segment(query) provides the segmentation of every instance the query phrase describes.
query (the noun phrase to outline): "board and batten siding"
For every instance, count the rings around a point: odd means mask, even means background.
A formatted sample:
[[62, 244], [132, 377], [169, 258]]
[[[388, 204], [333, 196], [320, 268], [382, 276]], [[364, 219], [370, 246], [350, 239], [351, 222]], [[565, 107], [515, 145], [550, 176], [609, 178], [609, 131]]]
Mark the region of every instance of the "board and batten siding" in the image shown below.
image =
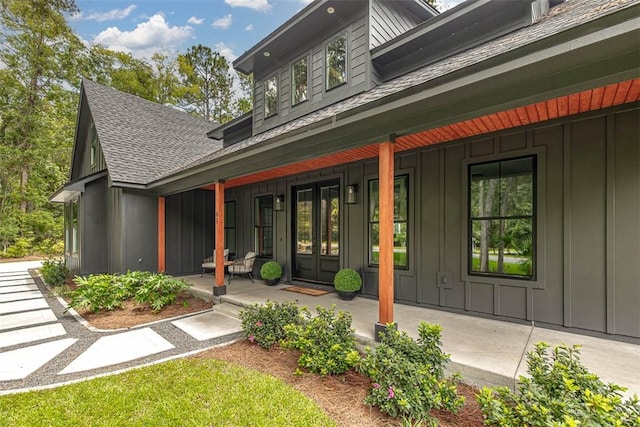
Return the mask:
[[417, 26], [422, 22], [406, 10], [399, 1], [371, 0], [370, 5], [370, 26], [369, 49], [372, 49], [385, 43]]
[[[305, 50], [292, 52], [291, 58], [282, 58], [281, 63], [286, 64], [277, 69], [259, 70], [255, 72], [253, 123], [255, 135], [362, 92], [370, 87], [371, 75], [370, 57], [368, 45], [369, 38], [367, 20], [365, 16], [361, 16], [338, 32], [318, 34], [316, 40], [321, 40]], [[342, 34], [345, 34], [347, 39], [347, 83], [327, 91], [325, 87], [325, 65], [326, 43]], [[291, 68], [294, 62], [305, 56], [308, 62], [308, 100], [295, 105], [291, 105]], [[276, 75], [278, 83], [278, 114], [264, 119], [264, 98], [263, 87], [264, 81]]]

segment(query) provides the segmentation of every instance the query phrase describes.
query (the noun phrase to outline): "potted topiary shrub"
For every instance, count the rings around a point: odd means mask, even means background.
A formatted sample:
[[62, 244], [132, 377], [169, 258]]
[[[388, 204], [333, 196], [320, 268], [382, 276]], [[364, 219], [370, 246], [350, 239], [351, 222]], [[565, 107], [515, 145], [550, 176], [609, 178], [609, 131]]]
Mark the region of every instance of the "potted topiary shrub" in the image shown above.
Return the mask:
[[360, 274], [355, 270], [348, 268], [343, 268], [334, 276], [334, 285], [339, 297], [344, 300], [349, 300], [353, 299], [361, 288], [362, 284], [362, 280]]
[[282, 275], [282, 269], [279, 263], [273, 261], [269, 261], [262, 265], [260, 271], [260, 275], [267, 285], [272, 286], [277, 285]]

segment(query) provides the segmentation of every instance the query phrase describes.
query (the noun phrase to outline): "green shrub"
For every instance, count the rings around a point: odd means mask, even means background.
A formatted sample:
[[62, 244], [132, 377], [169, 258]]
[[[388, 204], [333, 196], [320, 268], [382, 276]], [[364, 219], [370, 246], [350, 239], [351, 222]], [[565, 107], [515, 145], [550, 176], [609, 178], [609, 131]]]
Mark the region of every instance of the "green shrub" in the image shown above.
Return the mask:
[[279, 279], [282, 275], [282, 269], [279, 263], [273, 261], [269, 261], [262, 265], [260, 270], [260, 274], [262, 279], [268, 280], [272, 280]]
[[502, 426], [525, 425], [549, 426], [640, 426], [640, 408], [637, 395], [623, 402], [622, 394], [626, 389], [614, 384], [605, 384], [594, 374], [589, 372], [579, 361], [579, 346], [560, 345], [548, 352], [550, 345], [540, 341], [533, 351], [528, 353], [527, 358], [529, 377], [519, 376], [519, 392], [515, 393], [505, 387], [499, 387], [495, 389], [483, 388], [477, 398], [487, 424]]
[[352, 318], [349, 313], [340, 311], [336, 314], [334, 308], [328, 309], [317, 306], [317, 316], [312, 316], [306, 307], [301, 310], [301, 314], [304, 319], [303, 324], [292, 324], [284, 327], [286, 338], [283, 342], [283, 347], [296, 349], [301, 351], [301, 355], [298, 361], [299, 366], [307, 369], [308, 371], [322, 375], [337, 374], [343, 373], [354, 367], [360, 361], [360, 356], [355, 347], [356, 342], [352, 327]]
[[123, 306], [125, 301], [132, 299], [138, 304], [148, 303], [154, 311], [159, 311], [165, 306], [173, 303], [179, 293], [187, 289], [189, 285], [182, 280], [174, 279], [163, 274], [139, 271], [129, 272], [124, 275], [112, 275], [104, 274], [85, 277], [77, 277], [73, 280], [78, 286], [76, 290], [69, 292], [71, 300], [69, 304], [72, 308], [87, 309], [97, 312], [102, 309], [111, 310]]
[[136, 290], [133, 299], [138, 304], [148, 303], [155, 312], [160, 311], [164, 306], [173, 304], [176, 298], [180, 293], [189, 288], [190, 285], [183, 280], [174, 279], [168, 276], [161, 274], [152, 274], [148, 276]]
[[276, 302], [269, 301], [261, 305], [255, 304], [241, 311], [239, 315], [245, 336], [251, 343], [255, 343], [265, 348], [269, 348], [281, 340], [285, 337], [284, 326], [290, 324], [296, 324], [299, 320], [299, 308], [295, 303], [289, 302]]
[[348, 292], [355, 292], [359, 291], [362, 285], [362, 280], [360, 274], [356, 271], [352, 269], [344, 268], [337, 273], [334, 278], [334, 286], [337, 291]]
[[58, 260], [51, 258], [43, 261], [40, 271], [46, 284], [50, 286], [55, 287], [64, 285], [67, 278], [70, 277], [70, 272], [66, 265], [65, 260]]
[[365, 399], [365, 403], [376, 406], [383, 412], [393, 417], [402, 417], [407, 421], [433, 421], [429, 412], [433, 409], [443, 409], [455, 412], [464, 404], [464, 397], [456, 395], [457, 375], [451, 380], [444, 379], [444, 369], [450, 357], [442, 352], [440, 346], [441, 326], [421, 322], [418, 327], [419, 338], [417, 342], [405, 333], [389, 326], [381, 336], [381, 343], [373, 350], [366, 348], [366, 356], [359, 365], [358, 370], [371, 379], [373, 385]]
[[3, 254], [4, 257], [11, 258], [20, 258], [24, 257], [28, 255], [32, 252], [32, 246], [33, 238], [19, 238], [15, 240], [13, 245], [9, 246]]

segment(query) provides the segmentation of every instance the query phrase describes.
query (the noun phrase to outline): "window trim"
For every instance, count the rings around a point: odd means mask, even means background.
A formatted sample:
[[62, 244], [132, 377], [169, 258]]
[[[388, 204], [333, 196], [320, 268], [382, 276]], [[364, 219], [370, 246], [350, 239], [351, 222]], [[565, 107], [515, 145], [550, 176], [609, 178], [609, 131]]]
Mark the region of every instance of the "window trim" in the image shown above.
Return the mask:
[[[474, 283], [541, 289], [546, 288], [546, 165], [546, 146], [532, 147], [529, 141], [528, 148], [509, 152], [486, 155], [461, 159], [460, 204], [460, 233], [460, 280], [469, 284]], [[469, 194], [469, 165], [514, 159], [529, 156], [536, 156], [535, 194], [534, 198], [536, 202], [535, 210], [536, 222], [534, 241], [536, 248], [534, 271], [535, 279], [531, 280], [505, 276], [470, 275], [468, 271], [469, 248], [468, 244], [470, 231], [468, 227], [469, 221], [469, 210], [468, 206]], [[527, 140], [532, 142], [533, 136], [527, 131]], [[473, 144], [472, 140], [467, 144]]]
[[[537, 253], [537, 246], [535, 237], [537, 236], [536, 220], [537, 202], [537, 190], [536, 186], [537, 172], [537, 157], [534, 155], [527, 155], [523, 156], [512, 157], [490, 161], [467, 164], [467, 194], [466, 201], [468, 222], [467, 223], [467, 243], [468, 255], [466, 261], [469, 276], [478, 276], [508, 278], [513, 280], [532, 281], [536, 281]], [[533, 268], [530, 276], [493, 272], [484, 272], [472, 270], [473, 254], [470, 249], [473, 236], [473, 224], [474, 218], [471, 214], [471, 181], [472, 177], [469, 173], [472, 167], [477, 166], [507, 162], [522, 159], [532, 159], [532, 182], [531, 186], [532, 198], [532, 211], [530, 215], [502, 216], [492, 216], [484, 218], [486, 220], [501, 220], [506, 218], [521, 219], [530, 218], [532, 231], [532, 262]], [[498, 178], [503, 178], [501, 174]], [[481, 220], [476, 217], [475, 220]]]
[[[410, 231], [413, 227], [413, 220], [411, 212], [412, 207], [411, 202], [412, 196], [412, 174], [408, 171], [400, 171], [396, 170], [394, 173], [394, 185], [397, 178], [405, 177], [407, 187], [406, 191], [407, 197], [407, 218], [403, 221], [398, 221], [407, 225], [406, 242], [406, 258], [407, 264], [403, 266], [394, 264], [394, 270], [408, 271], [412, 271], [412, 264], [411, 259], [412, 253], [411, 249], [412, 245], [412, 235]], [[372, 263], [372, 247], [371, 224], [375, 223], [379, 224], [379, 221], [372, 222], [370, 219], [370, 206], [371, 200], [370, 183], [373, 181], [380, 181], [378, 176], [365, 177], [366, 187], [366, 217], [365, 224], [367, 240], [366, 264], [368, 268], [375, 269], [379, 269], [379, 263]], [[394, 227], [396, 222], [394, 213]]]
[[[263, 109], [262, 107], [263, 121], [273, 117], [278, 115], [280, 111], [279, 93], [280, 93], [278, 74], [279, 73], [275, 73], [264, 79], [263, 84], [262, 96], [263, 100]], [[268, 115], [266, 110], [267, 106], [266, 97], [266, 84], [271, 80], [275, 80], [275, 86], [276, 90], [275, 97], [275, 112]]]
[[[290, 70], [290, 76], [291, 107], [296, 107], [309, 101], [311, 84], [310, 77], [309, 68], [310, 62], [309, 60], [310, 58], [308, 53], [299, 57], [291, 62], [289, 70]], [[306, 61], [307, 73], [307, 98], [301, 101], [295, 102], [294, 98], [295, 92], [294, 87], [295, 89], [294, 72], [294, 66], [303, 59]]]
[[[349, 43], [347, 31], [345, 29], [326, 40], [324, 44], [324, 86], [325, 92], [329, 92], [347, 84], [349, 80], [349, 55]], [[336, 85], [329, 87], [328, 59], [329, 57], [328, 52], [329, 44], [334, 41], [343, 36], [345, 40], [345, 77], [344, 81]]]
[[[253, 197], [252, 210], [253, 234], [254, 250], [258, 258], [272, 258], [274, 254], [274, 247], [275, 243], [274, 238], [275, 235], [274, 230], [274, 218], [275, 214], [274, 207], [274, 199], [276, 197], [272, 194], [267, 194], [263, 195], [256, 195]], [[265, 225], [257, 225], [256, 210], [256, 202], [260, 199], [268, 199], [271, 198], [271, 224], [267, 226]], [[272, 236], [270, 252], [266, 254], [260, 253], [258, 246], [258, 237], [256, 233], [260, 229], [265, 229], [270, 227], [271, 231], [271, 238]]]

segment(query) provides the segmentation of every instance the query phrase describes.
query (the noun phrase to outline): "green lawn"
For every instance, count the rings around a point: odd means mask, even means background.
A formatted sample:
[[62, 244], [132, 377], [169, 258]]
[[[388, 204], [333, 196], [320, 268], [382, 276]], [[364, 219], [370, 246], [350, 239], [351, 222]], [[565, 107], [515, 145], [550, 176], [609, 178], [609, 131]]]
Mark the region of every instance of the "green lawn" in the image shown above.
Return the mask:
[[134, 370], [122, 374], [90, 380], [53, 389], [19, 394], [0, 396], [0, 426], [206, 426], [331, 426], [335, 425], [316, 404], [278, 379], [230, 364], [212, 359], [182, 359]]
[[[504, 262], [504, 273], [509, 274], [526, 276], [530, 275], [530, 272], [523, 268], [519, 263], [514, 263]], [[489, 260], [489, 272], [498, 272], [498, 262], [495, 260]], [[473, 258], [473, 268], [475, 271], [479, 270], [480, 262], [479, 258]]]

